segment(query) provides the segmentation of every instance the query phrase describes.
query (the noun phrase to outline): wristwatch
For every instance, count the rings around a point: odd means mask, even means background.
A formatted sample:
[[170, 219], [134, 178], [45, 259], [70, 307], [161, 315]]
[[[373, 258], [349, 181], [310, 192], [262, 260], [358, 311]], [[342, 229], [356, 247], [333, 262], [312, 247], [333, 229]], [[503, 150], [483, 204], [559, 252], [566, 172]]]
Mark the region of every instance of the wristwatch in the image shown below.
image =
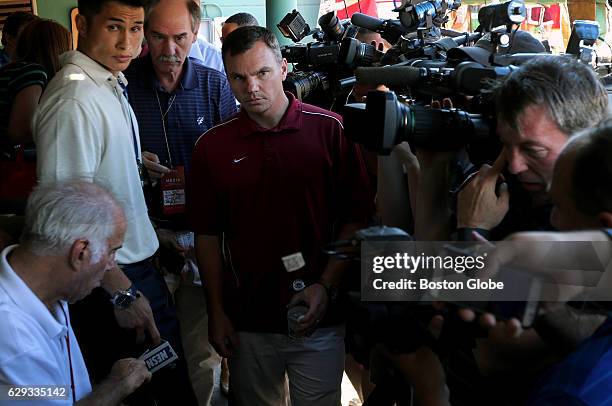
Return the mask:
[[126, 290], [120, 290], [114, 293], [111, 299], [111, 302], [116, 308], [121, 310], [126, 309], [135, 301], [141, 296], [140, 291], [139, 293], [134, 283]]

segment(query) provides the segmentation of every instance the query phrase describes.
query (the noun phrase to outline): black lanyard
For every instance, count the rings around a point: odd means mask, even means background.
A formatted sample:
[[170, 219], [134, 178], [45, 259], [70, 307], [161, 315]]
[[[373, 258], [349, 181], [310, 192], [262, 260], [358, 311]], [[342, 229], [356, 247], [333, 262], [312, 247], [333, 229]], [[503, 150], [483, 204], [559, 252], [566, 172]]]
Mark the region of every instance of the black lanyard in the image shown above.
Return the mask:
[[134, 126], [134, 121], [130, 112], [128, 94], [127, 87], [121, 80], [117, 79], [117, 83], [119, 84], [122, 89], [123, 96], [125, 97], [125, 103], [127, 103], [127, 110], [122, 102], [122, 108], [129, 119], [131, 126], [134, 149], [138, 172], [141, 184], [141, 186], [144, 186], [144, 173], [142, 161], [139, 157], [138, 152], [139, 152], [138, 143]]
[[[138, 144], [135, 132], [134, 124], [132, 118], [130, 111], [127, 108], [126, 114], [128, 115], [130, 122], [131, 126], [134, 149], [136, 157], [137, 162], [140, 163], [140, 159], [138, 157]], [[117, 81], [121, 88], [122, 88], [122, 92], [126, 102], [129, 107], [129, 102], [127, 86], [120, 80], [118, 79]]]

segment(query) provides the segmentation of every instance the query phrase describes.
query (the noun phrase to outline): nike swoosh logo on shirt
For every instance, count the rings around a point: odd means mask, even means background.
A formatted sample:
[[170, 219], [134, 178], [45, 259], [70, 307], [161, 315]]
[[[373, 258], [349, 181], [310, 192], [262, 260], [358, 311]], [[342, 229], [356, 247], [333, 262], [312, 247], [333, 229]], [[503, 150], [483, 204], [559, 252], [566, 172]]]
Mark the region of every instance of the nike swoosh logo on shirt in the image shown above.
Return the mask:
[[238, 163], [246, 158], [246, 156], [244, 156], [238, 159], [233, 159], [234, 164], [235, 163]]

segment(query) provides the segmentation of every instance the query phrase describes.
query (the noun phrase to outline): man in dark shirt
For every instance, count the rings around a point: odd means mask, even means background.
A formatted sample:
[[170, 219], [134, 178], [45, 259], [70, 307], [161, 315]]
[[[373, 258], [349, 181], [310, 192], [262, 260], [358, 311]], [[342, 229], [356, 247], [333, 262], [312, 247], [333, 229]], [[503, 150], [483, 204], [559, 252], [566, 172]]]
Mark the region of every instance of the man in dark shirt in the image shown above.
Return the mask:
[[[283, 93], [282, 81], [287, 75], [287, 62], [282, 58], [278, 42], [272, 33], [263, 27], [245, 26], [237, 29], [225, 38], [222, 52], [229, 82], [242, 107], [239, 115], [208, 131], [196, 144], [193, 160], [190, 212], [196, 239], [196, 252], [200, 269], [206, 282], [211, 342], [222, 356], [229, 357], [230, 388], [238, 404], [279, 405], [285, 401], [285, 373], [288, 377], [292, 405], [337, 405], [340, 400], [340, 385], [344, 364], [343, 327], [329, 317], [330, 292], [339, 282], [346, 263], [328, 259], [320, 250], [325, 243], [351, 236], [364, 224], [370, 210], [366, 171], [360, 153], [343, 135], [343, 123], [336, 114], [301, 102], [289, 93]], [[295, 339], [288, 336], [288, 307], [301, 302], [308, 310], [295, 323]]]
[[191, 382], [200, 404], [210, 404], [213, 388], [213, 370], [219, 361], [208, 341], [206, 304], [193, 253], [193, 239], [185, 220], [185, 182], [190, 168], [191, 156], [195, 142], [205, 131], [236, 113], [236, 103], [224, 74], [200, 64], [187, 56], [196, 38], [200, 19], [200, 7], [192, 0], [159, 0], [152, 3], [145, 19], [145, 34], [150, 51], [147, 56], [133, 62], [125, 73], [129, 83], [128, 95], [139, 124], [144, 162], [150, 181], [146, 191], [148, 207], [160, 242], [158, 257], [165, 271], [182, 275], [179, 286], [174, 295]]

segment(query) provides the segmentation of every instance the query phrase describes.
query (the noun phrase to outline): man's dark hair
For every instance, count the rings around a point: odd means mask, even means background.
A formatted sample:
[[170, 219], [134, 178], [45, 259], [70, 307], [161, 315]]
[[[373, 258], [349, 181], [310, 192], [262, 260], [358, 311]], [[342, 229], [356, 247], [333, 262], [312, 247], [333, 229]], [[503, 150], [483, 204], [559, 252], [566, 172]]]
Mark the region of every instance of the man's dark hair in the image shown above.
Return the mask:
[[[192, 32], [195, 33], [199, 29], [199, 25], [201, 20], [201, 12], [200, 7], [195, 1], [191, 0], [185, 0], [188, 11], [191, 18], [191, 24]], [[146, 9], [145, 20], [144, 25], [145, 31], [148, 27], [148, 23], [152, 12], [155, 7], [159, 4], [161, 0], [149, 0]]]
[[241, 54], [247, 51], [253, 47], [255, 43], [260, 41], [266, 44], [266, 46], [272, 50], [280, 64], [282, 61], [282, 56], [279, 43], [276, 37], [271, 31], [264, 27], [256, 26], [244, 26], [238, 28], [229, 34], [223, 43], [222, 50], [222, 54], [224, 62], [227, 54], [233, 56]]
[[31, 13], [22, 11], [17, 11], [7, 16], [2, 31], [5, 36], [7, 34], [13, 37], [17, 36], [22, 28], [29, 23], [40, 18]]
[[259, 24], [257, 20], [254, 16], [250, 14], [245, 12], [240, 12], [242, 13], [237, 13], [227, 18], [224, 23], [235, 23], [238, 27], [247, 26], [258, 26]]
[[589, 67], [570, 57], [544, 55], [535, 57], [530, 61], [522, 65], [519, 70], [512, 73], [494, 89], [496, 107], [498, 118], [515, 130], [519, 130], [517, 121], [518, 117], [527, 107], [541, 105], [547, 109], [551, 119], [557, 124], [558, 128], [569, 136], [576, 132], [592, 126], [599, 122], [607, 116], [608, 102], [607, 92], [594, 71]]
[[79, 14], [83, 15], [89, 23], [97, 14], [99, 14], [106, 3], [115, 2], [127, 6], [137, 8], [145, 8], [149, 0], [78, 0], [78, 6]]
[[576, 145], [571, 177], [572, 198], [578, 210], [588, 215], [595, 216], [602, 211], [612, 212], [612, 119], [607, 119], [595, 127], [584, 131], [575, 138]]

